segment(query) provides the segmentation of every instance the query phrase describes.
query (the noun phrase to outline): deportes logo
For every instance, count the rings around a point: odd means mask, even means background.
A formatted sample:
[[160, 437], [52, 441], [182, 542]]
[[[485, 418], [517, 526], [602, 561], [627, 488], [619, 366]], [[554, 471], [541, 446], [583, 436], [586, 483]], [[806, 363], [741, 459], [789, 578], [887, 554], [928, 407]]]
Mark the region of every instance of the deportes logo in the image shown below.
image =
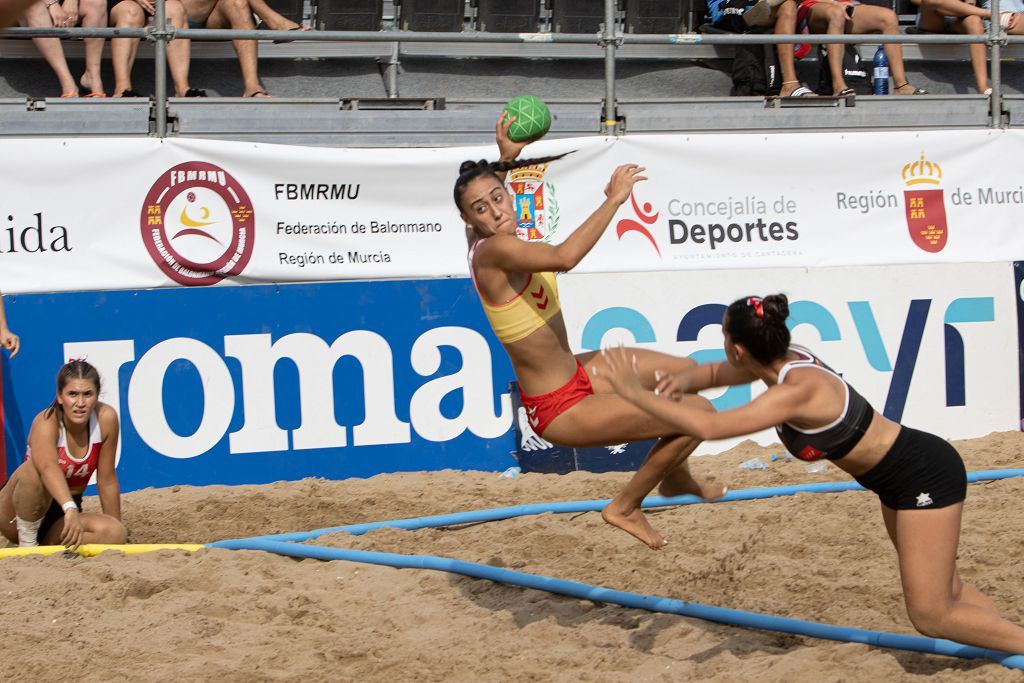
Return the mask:
[[510, 170], [508, 186], [514, 197], [514, 206], [516, 213], [516, 235], [523, 240], [549, 242], [557, 229], [559, 220], [559, 207], [553, 184], [542, 180], [548, 164], [539, 164]]
[[906, 164], [902, 171], [902, 177], [907, 188], [904, 192], [907, 223], [911, 238], [916, 246], [925, 251], [933, 253], [940, 252], [946, 245], [948, 233], [943, 190], [933, 187], [939, 185], [942, 177], [942, 170], [939, 164], [927, 161], [922, 152], [920, 160]]
[[255, 233], [255, 219], [250, 199], [236, 179], [220, 167], [206, 162], [193, 161], [179, 164], [162, 175], [150, 190], [142, 207], [141, 222], [142, 239], [151, 257], [164, 274], [176, 283], [187, 286], [213, 285], [227, 277], [239, 275], [251, 258]]
[[620, 242], [624, 235], [630, 232], [636, 232], [644, 236], [652, 245], [661, 258], [660, 250], [649, 228], [654, 225], [661, 213], [653, 211], [651, 203], [644, 203], [642, 208], [638, 205], [635, 195], [635, 187], [629, 196], [633, 210], [638, 220], [630, 219], [621, 219], [616, 226], [616, 232]]

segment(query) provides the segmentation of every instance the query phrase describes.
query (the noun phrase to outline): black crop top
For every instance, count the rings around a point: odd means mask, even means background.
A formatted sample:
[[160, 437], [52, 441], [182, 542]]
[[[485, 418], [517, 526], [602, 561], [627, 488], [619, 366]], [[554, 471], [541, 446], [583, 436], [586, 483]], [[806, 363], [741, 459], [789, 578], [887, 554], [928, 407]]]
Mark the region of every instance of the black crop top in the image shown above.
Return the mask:
[[789, 351], [798, 355], [798, 359], [786, 363], [779, 372], [778, 384], [782, 384], [787, 373], [793, 368], [812, 367], [831, 374], [842, 381], [846, 389], [846, 402], [843, 410], [836, 420], [826, 426], [812, 430], [801, 430], [786, 422], [776, 425], [777, 434], [790, 453], [803, 460], [812, 461], [824, 457], [831, 460], [837, 460], [848, 454], [858, 443], [870, 425], [874, 414], [872, 406], [837, 373], [803, 347], [791, 346]]

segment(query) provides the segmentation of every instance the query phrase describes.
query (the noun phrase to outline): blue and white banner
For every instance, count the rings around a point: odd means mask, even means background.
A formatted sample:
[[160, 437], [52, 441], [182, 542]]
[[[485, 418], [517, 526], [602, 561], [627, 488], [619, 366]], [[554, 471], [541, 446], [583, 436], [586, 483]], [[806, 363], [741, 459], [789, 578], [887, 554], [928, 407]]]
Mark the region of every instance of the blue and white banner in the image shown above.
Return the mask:
[[[177, 484], [245, 484], [306, 477], [364, 477], [384, 472], [454, 468], [498, 471], [515, 464], [509, 383], [513, 378], [508, 359], [489, 328], [468, 279], [422, 280], [5, 296], [10, 322], [22, 338], [22, 352], [12, 361], [4, 360], [3, 385], [8, 469], [19, 463], [32, 418], [53, 400], [55, 371], [68, 357], [85, 357], [100, 369], [104, 383], [101, 399], [118, 409], [123, 429], [117, 470], [125, 490]], [[817, 352], [887, 416], [952, 439], [1016, 429], [1020, 420], [1019, 337], [1012, 263], [925, 266], [684, 272], [561, 276], [560, 287], [570, 343], [577, 352], [621, 341], [709, 362], [722, 357], [720, 323], [725, 306], [738, 297], [782, 291], [790, 296], [793, 337]], [[721, 410], [740, 405], [761, 390], [756, 386], [732, 388], [709, 396]], [[703, 444], [700, 453], [719, 452], [732, 442]], [[777, 441], [771, 431], [754, 436], [761, 444]], [[532, 456], [542, 457], [539, 441], [531, 444]]]
[[6, 296], [9, 314], [23, 340], [22, 352], [3, 368], [8, 468], [20, 463], [32, 418], [53, 400], [55, 372], [68, 357], [84, 357], [99, 369], [103, 380], [101, 399], [120, 413], [122, 432], [117, 471], [124, 490], [179, 484], [248, 484], [313, 476], [330, 478], [365, 477], [384, 472], [453, 468], [495, 470], [515, 464], [508, 435], [512, 417], [507, 392], [511, 372], [505, 353], [489, 331], [468, 280], [443, 280]]
[[[701, 363], [724, 359], [720, 324], [727, 305], [738, 298], [782, 292], [790, 298], [790, 326], [795, 342], [809, 347], [847, 379], [881, 413], [894, 420], [950, 438], [973, 438], [993, 432], [1017, 429], [1020, 409], [1019, 342], [1012, 264], [991, 264], [653, 273], [641, 275], [584, 275], [562, 278], [560, 289], [563, 306], [573, 314], [567, 320], [571, 342], [585, 350], [620, 342], [693, 357]], [[739, 406], [764, 390], [757, 384], [709, 394], [718, 410]], [[736, 441], [703, 445], [698, 453], [719, 452]], [[761, 444], [778, 442], [773, 429], [755, 435]]]

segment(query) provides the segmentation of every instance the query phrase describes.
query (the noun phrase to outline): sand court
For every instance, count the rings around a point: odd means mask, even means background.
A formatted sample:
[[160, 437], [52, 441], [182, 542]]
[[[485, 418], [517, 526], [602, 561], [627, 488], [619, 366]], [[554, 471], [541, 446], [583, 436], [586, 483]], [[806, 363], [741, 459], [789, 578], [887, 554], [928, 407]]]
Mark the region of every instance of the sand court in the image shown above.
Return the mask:
[[[288, 558], [261, 552], [206, 549], [193, 553], [162, 551], [132, 556], [108, 553], [92, 558], [60, 555], [2, 560], [5, 589], [0, 613], [13, 653], [6, 667], [11, 679], [56, 680], [67, 673], [53, 662], [89, 662], [79, 670], [84, 680], [408, 680], [619, 680], [625, 674], [644, 680], [929, 680], [1010, 681], [1021, 675], [997, 664], [793, 636], [608, 605], [439, 572]], [[869, 492], [844, 492], [660, 509], [649, 513], [670, 544], [655, 552], [602, 522], [598, 513], [529, 516], [494, 522], [412, 531], [384, 528], [357, 537], [337, 532], [309, 542], [322, 546], [447, 557], [634, 592], [812, 621], [914, 635], [904, 609], [894, 553], [882, 525], [877, 499]], [[124, 517], [133, 543], [192, 543], [530, 503], [609, 498], [629, 474], [524, 475], [506, 480], [495, 473], [444, 471], [333, 481], [311, 479], [260, 486], [152, 488], [124, 495]], [[1015, 479], [969, 485], [959, 559], [961, 575], [993, 598], [1007, 618], [1022, 623], [1022, 521], [1018, 512], [1024, 481]], [[729, 483], [734, 489], [845, 479], [842, 471], [808, 474], [802, 461], [770, 460], [782, 450], [746, 442], [720, 455], [697, 458], [693, 470]], [[956, 443], [970, 471], [1021, 467], [1024, 435], [1007, 432]], [[756, 456], [769, 463], [768, 470], [744, 470], [739, 464]]]

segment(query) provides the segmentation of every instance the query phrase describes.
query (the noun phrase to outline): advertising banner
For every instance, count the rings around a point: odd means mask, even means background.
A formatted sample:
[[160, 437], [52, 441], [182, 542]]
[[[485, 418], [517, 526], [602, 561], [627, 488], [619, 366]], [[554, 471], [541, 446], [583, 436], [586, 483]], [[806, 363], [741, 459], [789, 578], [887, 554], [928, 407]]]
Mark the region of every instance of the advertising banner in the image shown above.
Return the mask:
[[[641, 275], [584, 275], [562, 278], [559, 285], [572, 345], [584, 350], [620, 343], [691, 356], [700, 363], [724, 359], [720, 323], [728, 303], [743, 297], [783, 292], [791, 299], [789, 325], [795, 342], [808, 347], [839, 372], [886, 417], [951, 439], [970, 438], [1018, 428], [1021, 386], [1017, 376], [1019, 348], [1012, 265], [1003, 263], [921, 266], [656, 273]], [[763, 391], [763, 385], [749, 385], [709, 393], [718, 411], [740, 406]], [[719, 452], [739, 440], [702, 445], [698, 453]], [[761, 445], [779, 442], [773, 429], [754, 436]]]
[[[0, 140], [0, 158], [16, 160], [0, 170], [0, 290], [16, 293], [451, 276], [467, 276], [465, 226], [451, 198], [459, 164], [465, 159], [496, 158], [495, 146], [419, 149], [340, 149], [181, 139], [84, 139]], [[516, 230], [525, 238], [560, 243], [597, 208], [612, 170], [624, 162], [643, 164], [646, 174], [577, 273], [991, 262], [1024, 259], [1024, 236], [1016, 220], [1024, 204], [1024, 170], [1004, 161], [1024, 154], [1024, 130], [949, 130], [945, 131], [624, 136], [543, 141], [528, 146], [523, 155], [530, 158], [573, 152], [559, 161], [531, 164], [508, 174]]]
[[508, 435], [512, 418], [507, 386], [512, 374], [505, 353], [489, 330], [468, 279], [75, 293], [5, 297], [9, 314], [23, 340], [21, 352], [4, 367], [8, 468], [22, 462], [30, 423], [54, 399], [56, 370], [69, 358], [84, 358], [99, 369], [103, 383], [100, 399], [117, 410], [122, 424], [117, 470], [123, 490], [178, 484], [249, 484], [315, 476], [329, 478], [368, 477], [382, 472], [457, 469], [500, 470], [515, 464]]
[[[542, 469], [548, 444], [520, 420], [519, 443], [513, 433], [514, 414], [508, 387], [514, 377], [506, 355], [489, 328], [468, 278], [423, 280], [65, 293], [5, 297], [9, 318], [22, 339], [22, 351], [2, 368], [8, 469], [22, 461], [30, 421], [53, 400], [56, 369], [67, 359], [83, 357], [99, 368], [104, 382], [100, 398], [119, 412], [122, 428], [118, 472], [124, 490], [179, 484], [246, 484], [307, 477], [365, 477], [384, 472], [454, 468], [500, 471], [517, 463], [511, 451], [528, 452], [533, 470]], [[1018, 329], [1012, 264], [994, 264], [564, 275], [559, 282], [570, 345], [578, 352], [621, 342], [709, 361], [723, 358], [720, 322], [726, 305], [736, 298], [782, 291], [789, 296], [794, 339], [814, 350], [888, 417], [948, 438], [968, 438], [1017, 428], [1019, 422]], [[756, 385], [709, 393], [719, 411], [743, 404], [762, 391]], [[719, 453], [734, 442], [703, 443], [699, 453]], [[776, 443], [775, 434], [768, 430], [753, 437], [760, 443]]]

